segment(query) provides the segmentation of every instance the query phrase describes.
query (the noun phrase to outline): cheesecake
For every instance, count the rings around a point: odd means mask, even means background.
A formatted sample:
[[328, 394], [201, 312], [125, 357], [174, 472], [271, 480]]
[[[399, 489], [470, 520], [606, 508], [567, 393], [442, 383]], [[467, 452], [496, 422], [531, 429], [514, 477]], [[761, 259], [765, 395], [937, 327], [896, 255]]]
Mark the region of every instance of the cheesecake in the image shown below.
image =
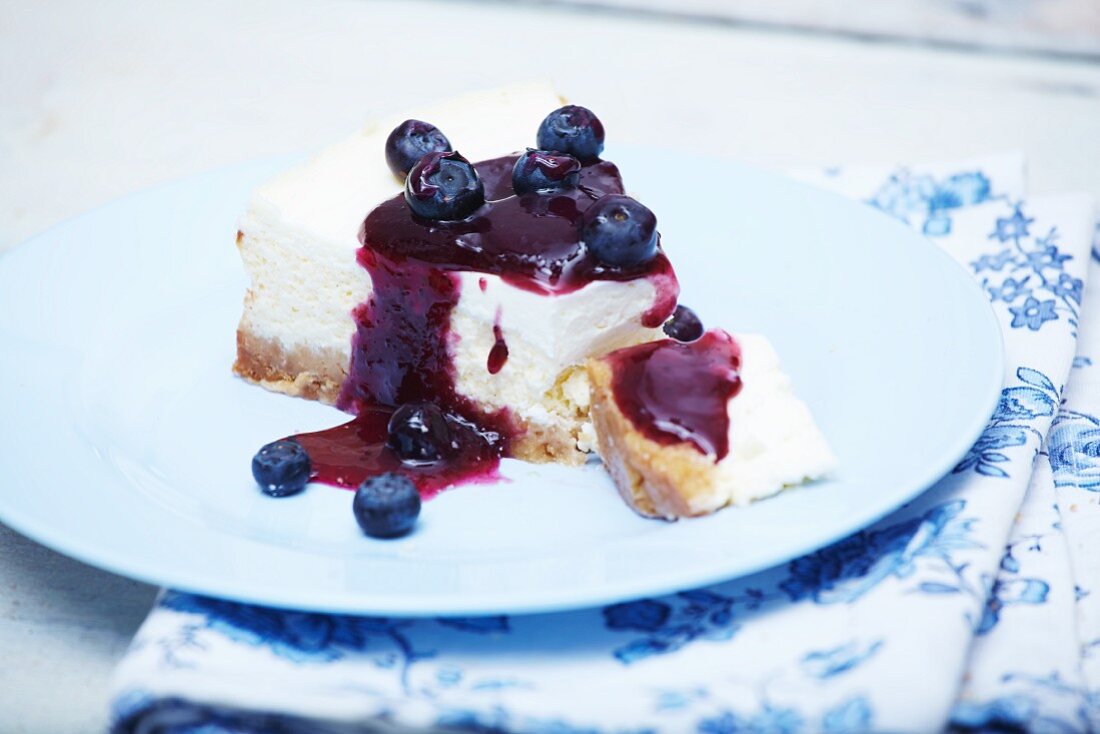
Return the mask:
[[334, 405], [354, 417], [334, 428], [288, 437], [262, 449], [253, 471], [261, 488], [276, 497], [294, 494], [310, 480], [384, 494], [409, 479], [422, 497], [463, 482], [496, 480], [501, 457], [578, 465], [597, 450], [625, 501], [642, 515], [670, 519], [707, 514], [730, 504], [742, 505], [828, 473], [836, 462], [805, 405], [796, 397], [772, 347], [764, 337], [705, 330], [696, 315], [678, 304], [679, 286], [650, 209], [629, 196], [618, 166], [602, 157], [605, 129], [590, 109], [567, 104], [549, 87], [535, 84], [468, 94], [431, 107], [384, 117], [256, 188], [240, 221], [236, 240], [249, 282], [237, 331], [236, 374], [270, 390]]
[[[659, 244], [646, 261], [619, 268], [598, 260], [578, 237], [580, 221], [594, 201], [625, 193], [617, 166], [594, 155], [570, 165], [568, 187], [518, 195], [513, 187], [518, 159], [547, 132], [539, 124], [564, 102], [549, 86], [534, 84], [468, 94], [434, 106], [379, 118], [351, 136], [256, 188], [238, 225], [237, 244], [249, 281], [237, 334], [236, 375], [273, 391], [332, 404], [363, 418], [357, 426], [344, 430], [340, 441], [384, 439], [385, 412], [411, 402], [438, 404], [456, 430], [474, 429], [502, 455], [538, 462], [581, 463], [596, 446], [589, 414], [588, 360], [627, 346], [654, 340], [676, 305], [678, 287], [673, 269]], [[407, 191], [408, 174], [387, 164], [388, 147], [400, 127], [423, 120], [444, 134], [456, 153], [437, 164], [473, 167], [484, 200], [475, 209], [443, 221], [419, 214]], [[350, 442], [336, 453], [356, 453]], [[354, 483], [344, 471], [340, 484]]]
[[745, 505], [798, 484], [828, 476], [837, 462], [806, 405], [795, 395], [789, 377], [783, 372], [775, 350], [765, 337], [748, 334], [735, 336], [713, 328], [689, 343], [665, 339], [617, 350], [588, 362], [591, 413], [598, 439], [599, 452], [623, 499], [641, 515], [671, 519], [708, 514], [728, 505]]

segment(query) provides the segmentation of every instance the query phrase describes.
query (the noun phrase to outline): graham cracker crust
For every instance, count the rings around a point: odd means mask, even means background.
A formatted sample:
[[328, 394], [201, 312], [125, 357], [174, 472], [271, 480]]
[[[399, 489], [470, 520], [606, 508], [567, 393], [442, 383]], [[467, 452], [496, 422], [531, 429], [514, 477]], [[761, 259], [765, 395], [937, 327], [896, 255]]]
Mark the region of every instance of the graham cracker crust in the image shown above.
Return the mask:
[[[285, 350], [278, 341], [258, 337], [243, 328], [237, 328], [237, 356], [233, 366], [233, 372], [248, 381], [275, 392], [334, 405], [346, 375], [347, 354], [332, 350], [322, 351], [307, 349]], [[520, 421], [509, 454], [514, 458], [534, 463], [558, 463], [570, 465], [581, 465], [587, 460], [587, 454], [577, 448], [577, 438], [568, 430], [555, 426], [542, 426]]]
[[591, 394], [591, 418], [595, 427], [600, 454], [624, 501], [642, 516], [670, 519], [708, 514], [718, 509], [712, 499], [717, 491], [714, 461], [688, 446], [658, 444], [640, 433], [618, 407], [612, 391], [612, 369], [604, 360], [596, 359], [587, 363]]
[[346, 374], [345, 367], [349, 355], [332, 350], [315, 350], [303, 348], [286, 351], [278, 341], [258, 337], [243, 328], [237, 328], [237, 356], [233, 366], [234, 373], [249, 381], [276, 392], [334, 405]]

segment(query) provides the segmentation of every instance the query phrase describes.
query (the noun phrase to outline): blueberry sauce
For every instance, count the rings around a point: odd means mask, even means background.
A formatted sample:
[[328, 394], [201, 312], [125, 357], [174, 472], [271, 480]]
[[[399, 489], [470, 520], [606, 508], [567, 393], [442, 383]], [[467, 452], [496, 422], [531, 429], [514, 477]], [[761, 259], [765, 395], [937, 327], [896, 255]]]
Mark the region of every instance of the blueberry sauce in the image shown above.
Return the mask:
[[487, 360], [487, 369], [490, 374], [498, 374], [507, 361], [508, 355], [508, 348], [503, 336], [502, 329], [500, 323], [500, 313], [498, 308], [498, 310], [493, 328], [494, 344], [489, 353]]
[[[369, 299], [353, 311], [357, 326], [349, 372], [336, 405], [358, 416], [349, 423], [323, 432], [296, 436], [313, 460], [315, 481], [353, 489], [367, 477], [392, 470], [408, 474], [426, 498], [448, 485], [496, 479], [499, 458], [508, 455], [509, 439], [516, 431], [507, 411], [485, 412], [455, 390], [453, 370], [448, 348], [450, 314], [459, 297], [459, 276], [411, 259], [395, 261], [364, 246], [358, 253], [359, 262], [371, 273], [373, 288]], [[396, 405], [418, 401], [434, 402], [448, 415], [449, 423], [463, 427], [462, 450], [443, 461], [426, 467], [405, 467], [387, 445], [387, 423]]]
[[366, 478], [389, 472], [399, 473], [412, 479], [424, 498], [430, 497], [452, 484], [497, 480], [501, 436], [485, 432], [459, 418], [448, 416], [448, 422], [459, 449], [446, 461], [420, 466], [403, 463], [387, 445], [387, 425], [393, 412], [392, 408], [363, 408], [353, 420], [333, 428], [317, 432], [300, 434], [294, 437], [305, 449], [313, 463], [310, 480], [348, 489], [356, 489]]
[[612, 390], [616, 404], [637, 430], [653, 441], [663, 444], [687, 443], [706, 456], [721, 460], [728, 452], [729, 421], [727, 403], [740, 392], [742, 385], [740, 374], [741, 350], [736, 341], [724, 331], [713, 329], [691, 343], [681, 343], [668, 339], [618, 350], [607, 357], [613, 369]]
[[[579, 241], [578, 225], [585, 210], [603, 194], [623, 194], [623, 183], [616, 165], [604, 160], [581, 167], [578, 187], [547, 193], [533, 193], [516, 196], [512, 190], [511, 173], [517, 156], [511, 155], [474, 164], [484, 185], [487, 202], [466, 219], [457, 221], [433, 221], [415, 215], [400, 195], [382, 204], [368, 215], [359, 234], [365, 250], [401, 263], [415, 260], [441, 272], [472, 271], [497, 275], [513, 286], [549, 296], [573, 292], [595, 280], [627, 281], [646, 277], [656, 286], [657, 298], [644, 320], [645, 326], [658, 327], [672, 314], [679, 288], [667, 257], [659, 250], [654, 258], [634, 268], [615, 268], [602, 265]], [[360, 259], [370, 271], [373, 265]]]
[[[450, 316], [460, 297], [460, 271], [497, 275], [508, 284], [549, 297], [572, 292], [595, 280], [649, 280], [657, 290], [654, 302], [642, 320], [647, 327], [659, 327], [674, 311], [679, 287], [669, 261], [661, 250], [647, 263], [629, 269], [601, 266], [578, 239], [579, 216], [601, 195], [624, 191], [618, 170], [611, 162], [595, 161], [581, 168], [577, 189], [517, 196], [511, 188], [515, 155], [474, 164], [485, 188], [487, 202], [463, 221], [434, 221], [415, 215], [400, 194], [370, 211], [361, 228], [358, 262], [371, 275], [372, 293], [353, 313], [357, 325], [349, 368], [336, 405], [358, 416], [349, 423], [329, 430], [295, 436], [311, 456], [314, 480], [353, 489], [368, 476], [395, 470], [411, 477], [425, 497], [452, 484], [496, 479], [499, 459], [509, 455], [511, 438], [520, 430], [506, 409], [490, 413], [457, 392], [450, 348], [457, 337], [450, 332]], [[441, 463], [419, 467], [404, 466], [386, 445], [386, 426], [395, 406], [420, 400], [438, 405], [461, 437], [461, 450]], [[500, 371], [509, 355], [497, 317], [486, 367], [491, 375]], [[478, 285], [484, 292], [487, 283], [482, 277]]]

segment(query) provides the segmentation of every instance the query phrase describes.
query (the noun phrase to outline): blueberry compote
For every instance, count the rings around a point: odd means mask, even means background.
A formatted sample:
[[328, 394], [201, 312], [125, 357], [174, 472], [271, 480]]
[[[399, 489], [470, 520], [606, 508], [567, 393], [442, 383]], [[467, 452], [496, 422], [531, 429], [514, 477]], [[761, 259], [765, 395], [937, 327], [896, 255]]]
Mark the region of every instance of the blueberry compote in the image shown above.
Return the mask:
[[422, 496], [426, 498], [453, 484], [481, 480], [489, 481], [497, 477], [496, 469], [504, 446], [501, 436], [473, 425], [459, 418], [447, 416], [457, 450], [441, 462], [430, 464], [405, 464], [389, 446], [387, 426], [394, 409], [387, 407], [363, 407], [352, 421], [328, 430], [297, 435], [296, 439], [306, 450], [311, 459], [313, 470], [310, 480], [354, 490], [368, 477], [394, 472], [406, 475], [414, 481]]
[[663, 340], [620, 350], [608, 356], [613, 372], [612, 390], [617, 407], [643, 435], [661, 444], [687, 443], [705, 455], [720, 461], [728, 452], [729, 420], [727, 406], [729, 400], [738, 394], [742, 386], [740, 374], [741, 352], [739, 345], [728, 333], [715, 328], [691, 343]]
[[[414, 214], [400, 195], [372, 210], [361, 227], [358, 261], [370, 274], [373, 289], [368, 300], [353, 311], [357, 326], [349, 369], [337, 406], [358, 416], [348, 424], [326, 431], [296, 436], [312, 457], [315, 481], [355, 488], [367, 476], [393, 470], [411, 476], [425, 495], [452, 484], [494, 477], [499, 458], [507, 456], [516, 427], [507, 410], [487, 412], [457, 392], [451, 356], [450, 316], [460, 297], [460, 272], [469, 271], [496, 275], [511, 285], [549, 297], [578, 290], [591, 281], [649, 279], [656, 289], [655, 301], [642, 320], [647, 327], [661, 326], [675, 308], [679, 285], [663, 252], [633, 269], [601, 265], [579, 240], [578, 224], [584, 211], [602, 195], [623, 193], [622, 181], [614, 164], [597, 160], [581, 167], [576, 188], [516, 195], [511, 184], [516, 155], [474, 164], [485, 188], [486, 202], [465, 220], [437, 222]], [[416, 401], [436, 403], [446, 415], [461, 449], [435, 465], [404, 465], [386, 446], [386, 425], [394, 406]], [[495, 375], [507, 359], [507, 349], [497, 323], [493, 351], [486, 356], [486, 369]]]
[[493, 327], [494, 344], [489, 353], [487, 360], [487, 369], [490, 374], [497, 374], [506, 364], [509, 352], [500, 323], [500, 314], [499, 309]]

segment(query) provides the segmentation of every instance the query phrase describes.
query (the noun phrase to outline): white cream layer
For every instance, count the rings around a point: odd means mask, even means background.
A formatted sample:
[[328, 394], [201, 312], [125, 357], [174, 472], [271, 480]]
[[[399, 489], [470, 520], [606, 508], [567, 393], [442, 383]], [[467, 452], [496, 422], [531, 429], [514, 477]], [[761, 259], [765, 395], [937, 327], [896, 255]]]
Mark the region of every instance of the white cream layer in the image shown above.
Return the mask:
[[740, 505], [774, 494], [787, 487], [823, 477], [835, 469], [837, 461], [816, 424], [808, 408], [794, 393], [790, 378], [781, 368], [779, 358], [768, 339], [760, 335], [740, 334], [734, 336], [742, 350], [741, 376], [743, 388], [729, 403], [730, 436], [729, 453], [716, 465], [719, 476], [716, 486], [721, 487], [724, 495], [715, 500]]
[[[452, 348], [457, 375], [456, 384], [460, 391], [492, 409], [509, 408], [534, 425], [569, 429], [570, 425], [582, 420], [579, 448], [586, 451], [595, 449], [595, 437], [588, 420], [589, 391], [587, 374], [582, 365], [588, 358], [601, 356], [615, 349], [662, 337], [660, 330], [642, 327], [641, 316], [655, 300], [655, 287], [646, 279], [623, 282], [595, 281], [572, 293], [552, 296], [541, 295], [514, 287], [497, 277], [464, 272], [460, 274], [462, 292], [451, 323], [455, 341]], [[496, 375], [489, 373], [486, 360], [495, 342], [493, 324], [499, 323], [509, 353], [503, 368]]]

